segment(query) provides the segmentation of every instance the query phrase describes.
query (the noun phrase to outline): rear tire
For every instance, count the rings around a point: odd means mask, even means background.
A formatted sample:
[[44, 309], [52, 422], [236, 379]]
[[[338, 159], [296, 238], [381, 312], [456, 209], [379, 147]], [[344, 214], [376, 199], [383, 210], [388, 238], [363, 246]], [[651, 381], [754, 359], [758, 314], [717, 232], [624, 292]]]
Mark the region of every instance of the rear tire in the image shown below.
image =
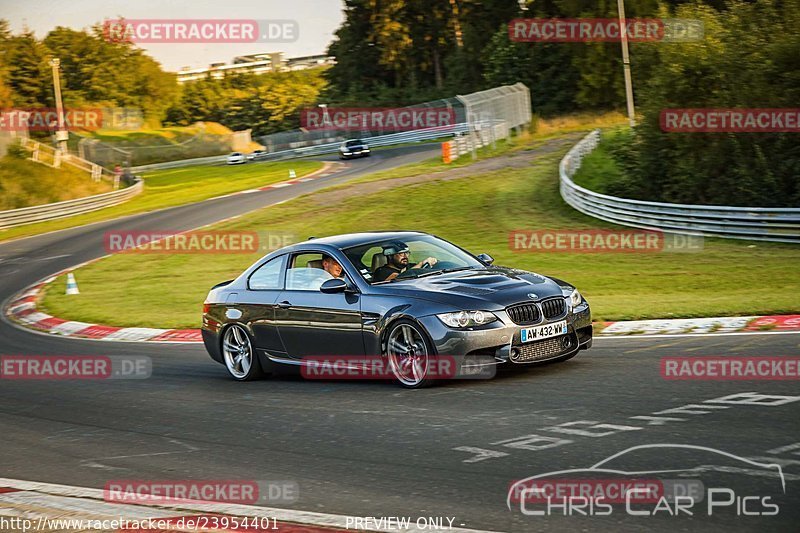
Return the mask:
[[221, 349], [225, 365], [230, 375], [237, 381], [249, 381], [259, 379], [264, 375], [254, 349], [252, 341], [246, 329], [238, 324], [234, 324], [226, 329], [222, 338], [222, 345]]

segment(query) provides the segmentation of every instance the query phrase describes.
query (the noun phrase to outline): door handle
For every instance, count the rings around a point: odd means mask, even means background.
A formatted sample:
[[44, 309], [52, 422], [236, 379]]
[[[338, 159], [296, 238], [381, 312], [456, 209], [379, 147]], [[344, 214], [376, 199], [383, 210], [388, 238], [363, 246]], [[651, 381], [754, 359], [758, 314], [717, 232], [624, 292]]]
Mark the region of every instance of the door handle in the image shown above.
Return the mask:
[[283, 309], [288, 309], [292, 307], [292, 305], [291, 303], [287, 301], [284, 301], [277, 304], [278, 308]]

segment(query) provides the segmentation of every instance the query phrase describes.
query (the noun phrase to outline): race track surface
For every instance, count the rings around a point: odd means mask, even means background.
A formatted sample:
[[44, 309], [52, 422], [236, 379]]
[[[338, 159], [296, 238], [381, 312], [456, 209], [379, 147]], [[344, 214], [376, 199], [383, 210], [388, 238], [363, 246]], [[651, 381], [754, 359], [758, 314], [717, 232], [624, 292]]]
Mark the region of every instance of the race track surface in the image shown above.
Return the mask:
[[[800, 395], [796, 381], [670, 381], [661, 376], [661, 357], [716, 355], [800, 356], [800, 334], [764, 334], [671, 338], [598, 338], [593, 348], [568, 362], [506, 372], [491, 380], [452, 382], [412, 392], [378, 381], [310, 381], [288, 374], [250, 383], [237, 383], [197, 345], [163, 345], [59, 339], [19, 329], [0, 321], [0, 354], [145, 356], [153, 359], [153, 377], [145, 380], [53, 381], [0, 381], [1, 477], [101, 488], [111, 479], [222, 479], [293, 480], [300, 486], [299, 500], [290, 508], [358, 516], [455, 516], [454, 526], [500, 531], [579, 530], [623, 531], [703, 529], [713, 531], [797, 531], [800, 515]], [[620, 504], [610, 516], [582, 516], [556, 509], [550, 516], [523, 515], [518, 504], [506, 505], [507, 490], [516, 480], [557, 470], [586, 468], [616, 453], [643, 444], [677, 444], [707, 447], [757, 461], [782, 464], [786, 482], [785, 495], [774, 472], [705, 452], [674, 447], [637, 450], [618, 459], [614, 465], [627, 472], [696, 468], [686, 479], [700, 479], [705, 486], [735, 490], [735, 503], [708, 511], [702, 504], [691, 515], [630, 516]], [[356, 176], [435, 155], [438, 145], [382, 150], [369, 159], [354, 160], [344, 173], [288, 187], [205, 202], [0, 244], [0, 300], [61, 269], [103, 255], [103, 233], [110, 230], [189, 229], [291, 198]], [[780, 505], [777, 516], [740, 516], [742, 511], [768, 511], [763, 496]], [[759, 495], [742, 507], [738, 498]]]

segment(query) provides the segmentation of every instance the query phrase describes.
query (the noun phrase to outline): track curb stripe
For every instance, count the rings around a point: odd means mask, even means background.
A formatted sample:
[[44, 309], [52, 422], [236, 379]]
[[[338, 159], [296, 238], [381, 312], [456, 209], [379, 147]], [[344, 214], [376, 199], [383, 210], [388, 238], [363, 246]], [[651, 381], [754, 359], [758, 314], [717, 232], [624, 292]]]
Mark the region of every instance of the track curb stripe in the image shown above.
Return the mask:
[[[163, 329], [134, 327], [124, 328], [64, 320], [36, 310], [36, 303], [43, 288], [63, 274], [76, 270], [87, 263], [62, 271], [27, 289], [11, 300], [5, 312], [7, 316], [17, 323], [31, 329], [58, 336], [97, 340], [136, 342], [197, 343], [202, 342], [201, 329]], [[603, 322], [604, 330], [596, 337], [605, 338], [625, 336], [637, 336], [700, 334], [708, 335], [738, 332], [800, 331], [800, 315], [768, 315], [768, 316], [722, 317], [695, 319], [675, 319]]]
[[[211, 503], [155, 504], [148, 505], [118, 504], [104, 501], [104, 490], [98, 489], [0, 478], [0, 486], [9, 490], [9, 498], [4, 497], [0, 492], [0, 502], [5, 507], [27, 499], [35, 501], [40, 511], [34, 514], [45, 517], [48, 500], [56, 512], [61, 507], [68, 506], [78, 508], [87, 516], [108, 514], [110, 509], [116, 512], [125, 512], [139, 517], [143, 511], [148, 512], [155, 518], [160, 517], [176, 521], [183, 517], [225, 515], [238, 517], [259, 518], [268, 517], [277, 521], [278, 529], [272, 531], [287, 533], [329, 533], [353, 531], [352, 527], [348, 528], [347, 516], [309, 511], [235, 504]], [[491, 532], [454, 527], [446, 530], [450, 533], [493, 533]], [[402, 530], [411, 533], [429, 530], [417, 527], [413, 521], [409, 527]], [[366, 531], [389, 532], [397, 533], [397, 528], [374, 528]]]

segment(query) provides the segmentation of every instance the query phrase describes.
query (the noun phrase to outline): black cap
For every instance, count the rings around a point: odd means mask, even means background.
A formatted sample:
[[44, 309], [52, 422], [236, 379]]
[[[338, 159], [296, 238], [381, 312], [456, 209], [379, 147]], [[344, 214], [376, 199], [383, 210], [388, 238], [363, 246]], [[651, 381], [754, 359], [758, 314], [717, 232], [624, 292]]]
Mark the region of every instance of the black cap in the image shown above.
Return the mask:
[[410, 251], [408, 247], [404, 242], [400, 241], [392, 241], [383, 245], [383, 254], [387, 256], [397, 254], [403, 252], [408, 252]]

